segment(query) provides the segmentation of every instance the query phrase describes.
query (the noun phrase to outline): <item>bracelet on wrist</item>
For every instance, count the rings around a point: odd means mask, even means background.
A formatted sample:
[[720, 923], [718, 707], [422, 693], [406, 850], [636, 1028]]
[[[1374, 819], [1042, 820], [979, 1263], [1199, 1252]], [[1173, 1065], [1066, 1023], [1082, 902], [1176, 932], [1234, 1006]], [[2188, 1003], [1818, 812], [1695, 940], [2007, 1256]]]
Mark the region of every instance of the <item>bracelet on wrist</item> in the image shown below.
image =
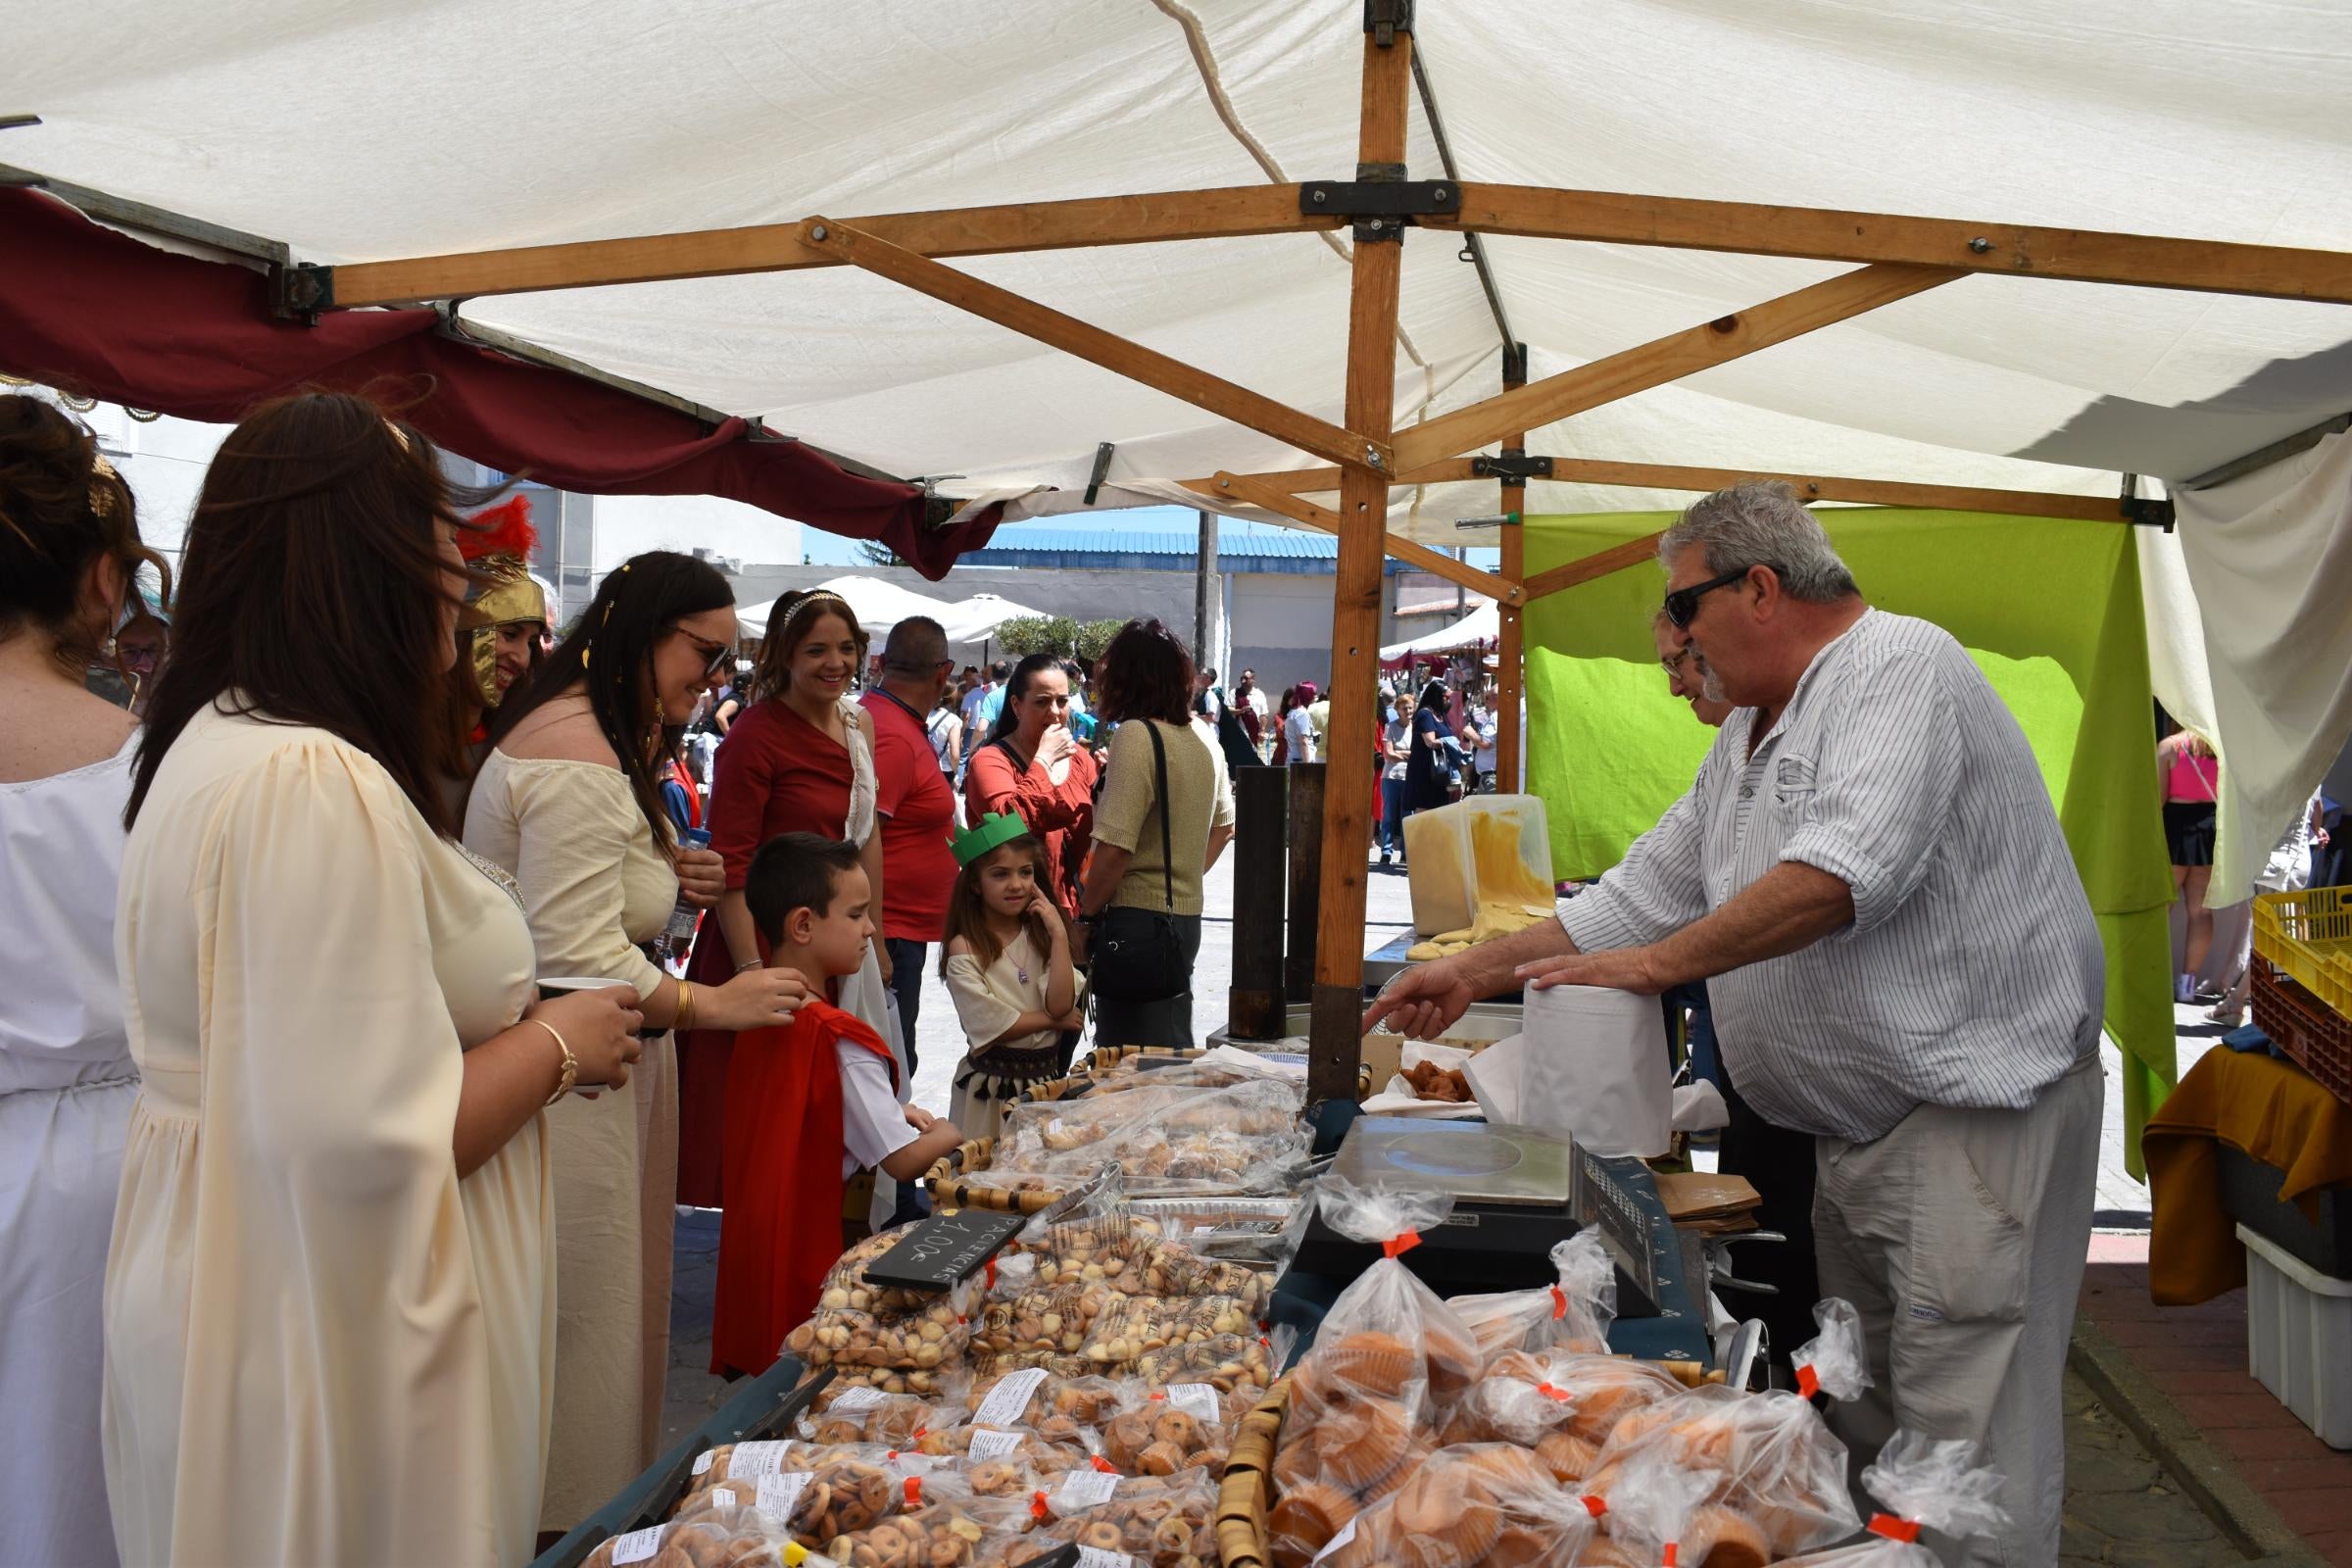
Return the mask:
[[558, 1086], [542, 1104], [552, 1106], [572, 1091], [577, 1084], [579, 1065], [575, 1054], [559, 1031], [543, 1019], [532, 1017], [520, 1021], [541, 1027], [554, 1040], [562, 1054], [562, 1066]]
[[749, 970], [762, 968], [765, 960], [756, 957], [735, 966], [733, 973], [739, 975]]
[[682, 979], [678, 983], [678, 1004], [673, 1018], [672, 1029], [682, 1032], [693, 1029], [695, 1016], [695, 999], [693, 982]]

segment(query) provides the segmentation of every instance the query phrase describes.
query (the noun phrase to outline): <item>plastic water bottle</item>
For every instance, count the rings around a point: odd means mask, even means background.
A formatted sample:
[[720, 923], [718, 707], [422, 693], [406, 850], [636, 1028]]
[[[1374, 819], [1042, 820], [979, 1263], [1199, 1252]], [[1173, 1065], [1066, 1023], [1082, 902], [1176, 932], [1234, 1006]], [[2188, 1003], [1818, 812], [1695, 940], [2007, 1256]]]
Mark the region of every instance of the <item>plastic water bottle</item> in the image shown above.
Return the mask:
[[[661, 939], [663, 963], [667, 966], [682, 957], [690, 948], [702, 910], [687, 901], [682, 890]], [[690, 828], [679, 830], [680, 848], [708, 848], [711, 835], [705, 829]]]

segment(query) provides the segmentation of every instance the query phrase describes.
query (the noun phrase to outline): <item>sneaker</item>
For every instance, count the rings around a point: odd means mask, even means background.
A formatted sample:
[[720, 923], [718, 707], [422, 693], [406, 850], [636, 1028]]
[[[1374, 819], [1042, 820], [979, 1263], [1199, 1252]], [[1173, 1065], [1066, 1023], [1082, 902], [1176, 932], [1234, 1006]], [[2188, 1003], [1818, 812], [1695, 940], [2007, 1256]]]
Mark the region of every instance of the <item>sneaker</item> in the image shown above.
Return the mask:
[[2195, 985], [2193, 976], [2183, 973], [2176, 976], [2175, 995], [2177, 1004], [2190, 1003]]

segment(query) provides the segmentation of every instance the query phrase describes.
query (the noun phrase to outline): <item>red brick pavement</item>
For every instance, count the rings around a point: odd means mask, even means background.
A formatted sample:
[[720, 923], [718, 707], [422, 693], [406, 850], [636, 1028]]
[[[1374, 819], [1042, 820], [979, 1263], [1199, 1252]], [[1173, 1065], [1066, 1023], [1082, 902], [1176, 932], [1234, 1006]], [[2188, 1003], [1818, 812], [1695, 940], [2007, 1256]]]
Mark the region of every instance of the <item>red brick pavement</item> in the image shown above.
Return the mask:
[[2329, 1563], [2352, 1568], [2352, 1453], [2331, 1450], [2247, 1372], [2245, 1293], [2241, 1290], [2195, 1307], [2159, 1307], [2149, 1298], [2144, 1238], [2138, 1238], [2137, 1257], [2120, 1238], [2098, 1237], [2095, 1241], [2082, 1295], [2082, 1308], [2206, 1438], [2231, 1459], [2248, 1484]]

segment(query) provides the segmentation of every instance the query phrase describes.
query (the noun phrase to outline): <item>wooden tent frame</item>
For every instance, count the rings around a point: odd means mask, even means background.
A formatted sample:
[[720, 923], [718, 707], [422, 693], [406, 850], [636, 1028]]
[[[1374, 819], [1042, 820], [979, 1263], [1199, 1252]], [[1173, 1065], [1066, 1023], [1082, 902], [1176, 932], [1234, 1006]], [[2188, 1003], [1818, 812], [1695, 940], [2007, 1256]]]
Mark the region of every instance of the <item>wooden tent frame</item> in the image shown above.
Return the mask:
[[[1355, 181], [1244, 186], [771, 224], [286, 270], [280, 296], [292, 314], [495, 294], [843, 266], [868, 270], [1326, 460], [1328, 468], [1187, 480], [1200, 495], [1245, 503], [1337, 535], [1331, 755], [1372, 755], [1383, 555], [1394, 556], [1497, 601], [1501, 627], [1499, 711], [1516, 710], [1522, 680], [1522, 610], [1535, 599], [1650, 559], [1654, 535], [1527, 577], [1521, 529], [1504, 526], [1498, 576], [1385, 531], [1391, 486], [1471, 478], [1484, 466], [1464, 454], [1495, 442], [1516, 457], [1527, 430], [1643, 391], [1977, 272], [2352, 304], [2352, 253], [1777, 206], [1520, 186], [1404, 181], [1413, 21], [1410, 0], [1366, 0]], [[1413, 227], [1850, 262], [1856, 270], [1549, 377], [1526, 382], [1524, 350], [1505, 345], [1505, 385], [1495, 396], [1396, 433], [1392, 427], [1402, 229]], [[1335, 425], [951, 268], [941, 258], [1333, 229], [1355, 225], [1343, 424]], [[1357, 1073], [1372, 770], [1351, 765], [1327, 774], [1312, 997], [1310, 1098], [1351, 1094]], [[1783, 473], [1807, 498], [2127, 522], [2129, 501]], [[1553, 457], [1499, 474], [1501, 511], [1523, 513], [1527, 478], [1708, 491], [1756, 473]], [[1519, 776], [1518, 731], [1506, 722], [1496, 737], [1498, 771]], [[1303, 499], [1336, 491], [1336, 509]]]

